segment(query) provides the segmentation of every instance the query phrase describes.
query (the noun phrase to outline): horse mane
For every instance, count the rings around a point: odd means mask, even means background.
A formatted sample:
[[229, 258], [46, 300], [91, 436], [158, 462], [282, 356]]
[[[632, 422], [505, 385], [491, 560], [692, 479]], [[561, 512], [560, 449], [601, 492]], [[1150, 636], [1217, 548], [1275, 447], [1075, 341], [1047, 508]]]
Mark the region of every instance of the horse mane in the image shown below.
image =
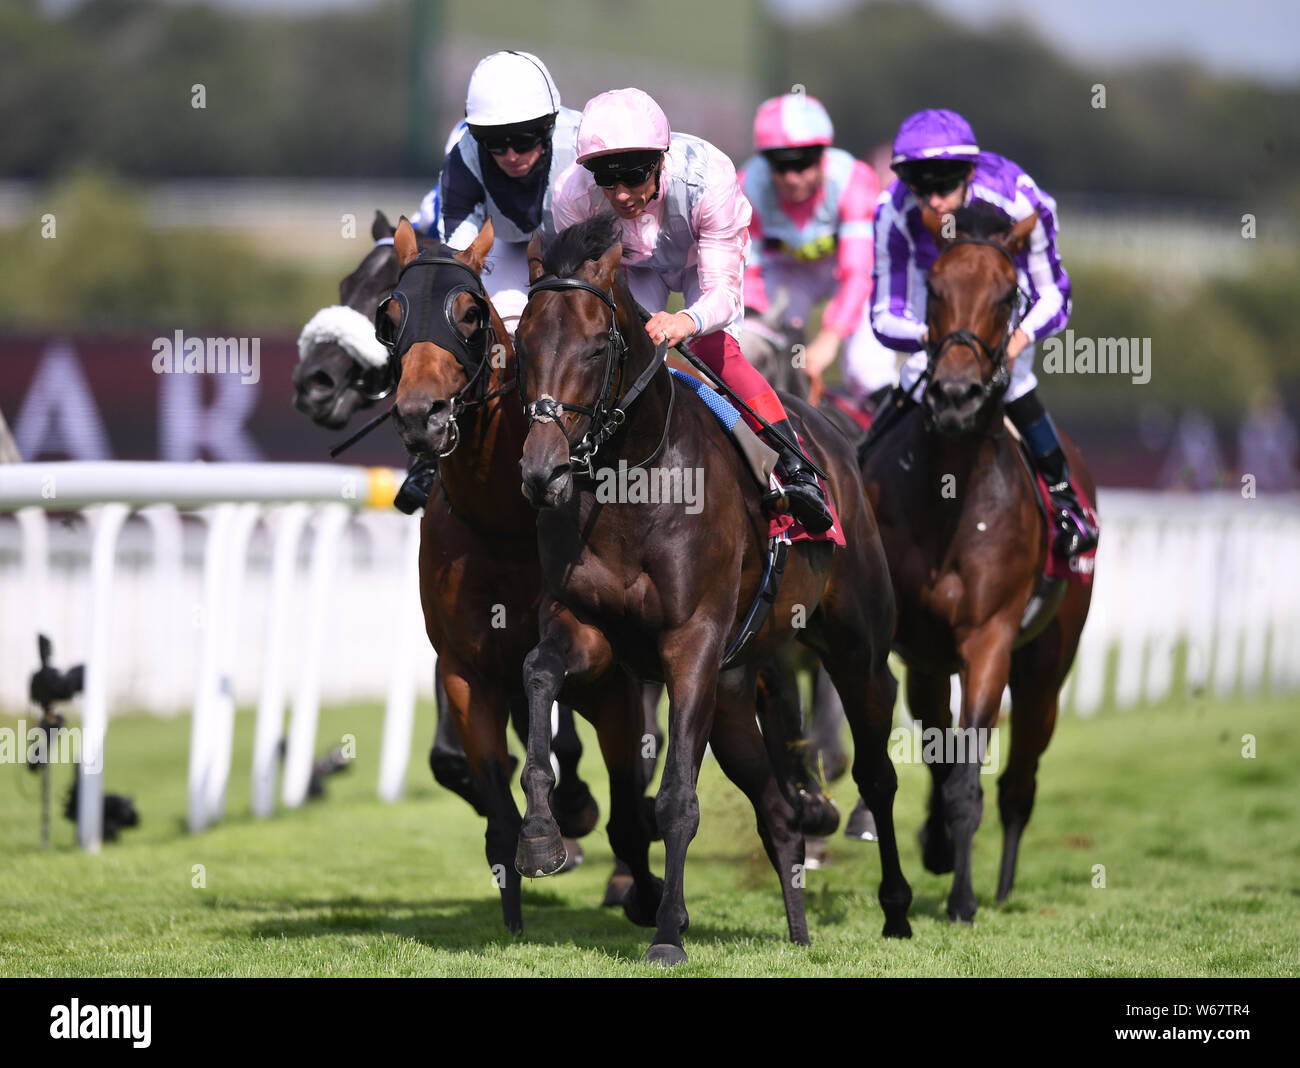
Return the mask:
[[993, 204], [980, 200], [973, 200], [970, 205], [959, 208], [954, 214], [954, 222], [957, 235], [987, 240], [1008, 232], [1013, 224], [1011, 219]]
[[611, 214], [601, 214], [572, 225], [556, 235], [544, 250], [542, 260], [544, 270], [549, 274], [559, 277], [569, 277], [575, 274], [583, 263], [599, 259], [614, 243], [618, 234], [617, 219]]

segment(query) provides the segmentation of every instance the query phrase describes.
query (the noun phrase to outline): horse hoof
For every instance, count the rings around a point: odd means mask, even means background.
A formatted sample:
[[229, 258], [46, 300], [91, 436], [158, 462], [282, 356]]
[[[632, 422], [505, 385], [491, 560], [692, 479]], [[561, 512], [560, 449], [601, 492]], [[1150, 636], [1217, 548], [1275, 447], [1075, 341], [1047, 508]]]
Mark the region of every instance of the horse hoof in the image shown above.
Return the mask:
[[[634, 924], [641, 927], [652, 927], [656, 925], [658, 910], [662, 895], [662, 880], [654, 878], [655, 892], [652, 900], [644, 901], [634, 883], [630, 888], [622, 903], [626, 917]], [[685, 959], [684, 952], [681, 959]]]
[[923, 864], [926, 870], [934, 874], [946, 874], [953, 871], [955, 860], [952, 842], [945, 829], [941, 836], [932, 836], [929, 831], [929, 824], [923, 824], [918, 834], [918, 838], [922, 851]]
[[840, 818], [839, 811], [832, 798], [822, 796], [818, 797], [800, 790], [801, 813], [800, 822], [800, 830], [806, 835], [821, 837], [832, 835], [838, 829]]
[[977, 909], [977, 904], [972, 898], [969, 902], [949, 899], [947, 908], [949, 919], [954, 924], [973, 925]]
[[806, 870], [819, 870], [829, 866], [831, 862], [826, 840], [822, 837], [807, 837], [805, 843], [805, 860], [804, 865]]
[[662, 967], [674, 967], [688, 961], [688, 956], [681, 947], [670, 944], [654, 944], [646, 951], [645, 958], [647, 963], [656, 964]]
[[845, 837], [858, 841], [869, 842], [879, 841], [874, 817], [870, 810], [860, 799], [851, 813], [844, 832]]
[[621, 861], [617, 861], [614, 870], [607, 881], [602, 907], [614, 907], [623, 905], [634, 884], [629, 868]]
[[910, 939], [912, 935], [912, 930], [908, 921], [905, 917], [900, 919], [887, 919], [882, 931], [882, 936], [888, 938], [899, 938]]
[[519, 838], [515, 863], [516, 869], [522, 876], [530, 878], [540, 878], [557, 873], [567, 862], [567, 854], [562, 838], [558, 835], [533, 838]]
[[562, 839], [567, 855], [566, 860], [557, 873], [562, 874], [573, 870], [580, 866], [585, 860], [585, 853], [581, 845], [575, 840], [566, 836]]
[[585, 783], [581, 783], [566, 795], [558, 792], [555, 796], [552, 810], [564, 838], [574, 839], [584, 837], [596, 827], [600, 816], [599, 806], [591, 794]]

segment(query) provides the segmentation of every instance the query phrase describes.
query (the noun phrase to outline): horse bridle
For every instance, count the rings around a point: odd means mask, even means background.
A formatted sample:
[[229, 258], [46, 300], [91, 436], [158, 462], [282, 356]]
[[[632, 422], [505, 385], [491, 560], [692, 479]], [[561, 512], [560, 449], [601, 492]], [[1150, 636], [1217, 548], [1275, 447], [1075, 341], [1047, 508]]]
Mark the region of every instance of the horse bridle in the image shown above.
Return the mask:
[[[601, 389], [593, 405], [582, 405], [559, 401], [546, 394], [531, 402], [525, 401], [521, 389], [521, 399], [529, 427], [538, 422], [557, 422], [563, 411], [572, 411], [588, 418], [587, 428], [577, 444], [567, 435], [572, 473], [594, 478], [593, 463], [597, 451], [625, 422], [627, 410], [648, 385], [663, 363], [668, 346], [663, 342], [656, 348], [656, 356], [617, 404], [610, 406], [611, 398], [615, 395], [614, 374], [617, 365], [619, 388], [623, 384], [628, 345], [617, 325], [617, 308], [612, 294], [580, 279], [569, 277], [554, 277], [535, 282], [528, 291], [529, 300], [537, 292], [575, 289], [585, 291], [598, 297], [609, 309], [610, 319], [604, 354], [604, 365]], [[668, 415], [659, 445], [651, 455], [634, 466], [641, 467], [657, 458], [666, 443], [674, 394], [670, 392]]]
[[[928, 383], [932, 378], [938, 362], [950, 346], [963, 345], [985, 356], [993, 367], [989, 380], [980, 382], [985, 404], [992, 397], [1001, 395], [1009, 387], [1010, 375], [1007, 359], [1007, 347], [1021, 316], [1014, 313], [1009, 319], [1006, 331], [996, 346], [992, 348], [977, 334], [966, 328], [952, 331], [937, 341], [927, 341], [927, 365], [922, 377]], [[986, 239], [971, 237], [959, 237], [943, 247], [935, 262], [951, 249], [960, 245], [979, 245], [995, 249], [1007, 260], [1018, 278], [1019, 274], [1014, 258], [1003, 245]], [[1017, 282], [1017, 292], [1024, 303], [1029, 299]]]
[[[459, 417], [466, 411], [515, 389], [517, 381], [513, 379], [494, 391], [486, 392], [487, 377], [484, 372], [496, 339], [491, 308], [479, 274], [453, 256], [451, 249], [443, 245], [439, 255], [418, 257], [403, 267], [391, 295], [380, 303], [375, 316], [376, 337], [390, 352], [387, 368], [394, 390], [401, 380], [403, 355], [417, 342], [430, 341], [453, 354], [467, 376], [468, 382], [449, 399], [450, 409], [451, 443], [438, 457], [445, 458], [455, 451], [460, 441]], [[432, 310], [433, 300], [414, 309], [417, 322], [413, 323], [411, 298], [400, 286], [407, 272], [420, 267], [433, 268], [435, 276], [429, 287], [430, 296], [440, 291], [439, 280], [462, 273], [469, 278], [446, 282], [440, 320]], [[478, 307], [482, 320], [480, 327], [467, 338], [456, 328], [453, 315], [454, 301], [462, 293], [468, 293]], [[395, 302], [402, 312], [396, 328], [388, 317], [388, 306]]]

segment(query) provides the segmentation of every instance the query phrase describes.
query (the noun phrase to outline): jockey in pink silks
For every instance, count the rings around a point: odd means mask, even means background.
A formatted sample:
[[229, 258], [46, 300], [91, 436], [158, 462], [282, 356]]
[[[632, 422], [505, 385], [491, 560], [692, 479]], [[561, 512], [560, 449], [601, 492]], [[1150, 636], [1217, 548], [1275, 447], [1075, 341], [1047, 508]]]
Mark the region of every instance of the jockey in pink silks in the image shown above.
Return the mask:
[[752, 135], [757, 154], [743, 166], [740, 180], [754, 212], [749, 234], [755, 248], [744, 277], [745, 306], [760, 314], [768, 310], [770, 295], [783, 287], [789, 296], [788, 317], [805, 321], [813, 305], [827, 300], [819, 332], [806, 349], [806, 371], [815, 382], [835, 360], [843, 344], [846, 357], [844, 379], [857, 403], [878, 403], [897, 380], [895, 352], [878, 342], [870, 326], [870, 304], [874, 252], [873, 221], [880, 187], [873, 168], [833, 145], [833, 124], [823, 105], [808, 94], [791, 93], [765, 101], [757, 111]]
[[[693, 350], [744, 402], [793, 442], [798, 439], [774, 390], [743, 356], [737, 336], [743, 319], [742, 278], [752, 212], [729, 158], [712, 144], [692, 136], [672, 132], [663, 110], [642, 90], [630, 88], [603, 93], [586, 103], [578, 130], [576, 163], [559, 177], [551, 204], [557, 231], [611, 210], [618, 221], [629, 288], [637, 301], [652, 314], [645, 328], [653, 342], [675, 344], [691, 337]], [[812, 533], [828, 530], [833, 521], [820, 486], [802, 455], [770, 438], [780, 456], [778, 467], [790, 512]], [[688, 307], [672, 315], [664, 310], [670, 292], [682, 292]]]

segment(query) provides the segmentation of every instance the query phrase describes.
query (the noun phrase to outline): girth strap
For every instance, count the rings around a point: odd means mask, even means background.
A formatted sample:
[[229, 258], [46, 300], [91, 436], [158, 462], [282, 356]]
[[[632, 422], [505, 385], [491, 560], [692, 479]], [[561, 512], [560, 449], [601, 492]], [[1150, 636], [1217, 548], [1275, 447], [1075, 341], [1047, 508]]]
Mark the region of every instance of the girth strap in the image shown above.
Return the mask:
[[769, 615], [779, 592], [791, 543], [785, 534], [769, 539], [767, 568], [754, 602], [744, 623], [724, 654], [721, 664], [722, 670], [730, 667], [746, 649], [754, 635], [761, 629]]

